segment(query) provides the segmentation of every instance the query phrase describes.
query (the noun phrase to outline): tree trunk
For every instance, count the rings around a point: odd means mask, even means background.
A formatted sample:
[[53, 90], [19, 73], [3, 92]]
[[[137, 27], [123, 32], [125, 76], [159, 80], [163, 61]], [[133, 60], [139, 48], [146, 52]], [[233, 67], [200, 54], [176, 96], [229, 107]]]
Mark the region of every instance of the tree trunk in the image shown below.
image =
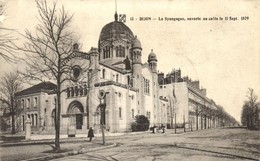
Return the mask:
[[198, 130], [198, 115], [200, 114], [196, 113], [196, 130]]
[[171, 118], [171, 126], [170, 124], [171, 127], [169, 128], [173, 129], [173, 110], [172, 106], [170, 106], [170, 110]]
[[11, 133], [14, 134], [15, 134], [15, 118], [14, 114], [15, 116], [14, 109], [14, 100], [12, 96], [11, 99], [11, 112], [10, 110], [11, 114], [11, 119], [12, 125], [11, 129], [12, 127]]
[[60, 96], [61, 98], [60, 88], [60, 84], [57, 84], [57, 98], [56, 113], [55, 131], [55, 147], [54, 151], [57, 152], [61, 151], [60, 150], [60, 119], [61, 107], [61, 103]]
[[11, 133], [14, 134], [15, 134], [15, 120], [14, 111], [13, 113], [14, 110], [12, 106], [11, 114], [12, 128], [12, 129]]
[[204, 128], [207, 129], [207, 117], [208, 116], [204, 115], [205, 119], [204, 124]]
[[175, 135], [177, 133], [177, 129], [176, 120], [176, 112], [174, 116], [175, 118]]
[[201, 131], [203, 128], [203, 115], [201, 113]]

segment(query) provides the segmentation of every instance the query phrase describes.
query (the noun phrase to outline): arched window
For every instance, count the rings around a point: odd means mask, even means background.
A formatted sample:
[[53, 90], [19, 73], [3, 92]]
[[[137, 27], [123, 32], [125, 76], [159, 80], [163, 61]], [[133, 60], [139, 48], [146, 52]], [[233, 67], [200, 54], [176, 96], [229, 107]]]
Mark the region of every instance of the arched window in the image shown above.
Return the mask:
[[22, 115], [22, 131], [26, 130], [25, 129], [25, 117], [26, 116]]
[[75, 86], [75, 95], [78, 96], [79, 92], [78, 88], [79, 87]]
[[30, 99], [30, 98], [27, 98], [27, 108], [30, 108], [30, 102], [31, 104]]
[[36, 113], [35, 115], [35, 124], [37, 127], [38, 123], [38, 117]]
[[79, 93], [81, 97], [83, 94], [83, 89], [81, 85], [79, 88]]
[[110, 47], [108, 46], [106, 46], [105, 49], [103, 49], [104, 60], [105, 59], [110, 57]]
[[124, 47], [120, 45], [119, 47], [116, 47], [116, 57], [125, 57], [125, 47]]
[[132, 118], [134, 118], [134, 109], [132, 109]]
[[35, 126], [34, 118], [34, 114], [31, 114], [31, 125], [34, 126]]
[[105, 69], [103, 69], [102, 72], [102, 78], [105, 79]]
[[34, 99], [34, 107], [37, 107], [38, 105], [38, 98], [36, 96]]
[[116, 57], [119, 57], [119, 49], [120, 48], [116, 47]]
[[22, 102], [21, 105], [23, 109], [25, 105], [25, 103], [24, 98], [23, 100], [22, 98]]
[[84, 95], [87, 95], [88, 90], [87, 92], [87, 86], [88, 85], [84, 84]]
[[123, 108], [119, 107], [119, 118], [122, 118], [122, 109]]
[[119, 80], [119, 76], [120, 75], [116, 74], [116, 82], [120, 81]]
[[122, 47], [121, 50], [121, 57], [125, 57], [125, 47]]
[[74, 88], [72, 86], [70, 92], [71, 90], [71, 97], [74, 97]]
[[73, 69], [73, 75], [74, 79], [78, 79], [80, 75], [81, 71], [81, 68], [78, 66], [74, 66]]
[[105, 59], [105, 53], [106, 53], [105, 49], [103, 49], [103, 59]]
[[67, 91], [67, 97], [70, 97], [70, 88], [68, 86]]
[[128, 74], [127, 79], [127, 84], [130, 85], [130, 76]]
[[51, 118], [52, 121], [51, 124], [53, 126], [55, 126], [56, 116], [56, 110], [54, 108], [51, 115], [52, 120]]

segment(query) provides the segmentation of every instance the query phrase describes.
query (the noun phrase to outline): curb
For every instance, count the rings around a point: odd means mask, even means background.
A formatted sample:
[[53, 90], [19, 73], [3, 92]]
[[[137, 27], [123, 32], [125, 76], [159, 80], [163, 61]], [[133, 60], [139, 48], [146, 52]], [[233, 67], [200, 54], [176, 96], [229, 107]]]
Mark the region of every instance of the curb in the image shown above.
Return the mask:
[[[47, 139], [49, 140], [26, 140], [18, 142], [4, 142], [0, 143], [0, 147], [5, 147], [18, 146], [33, 145], [48, 144], [54, 144], [55, 142], [55, 140]], [[86, 139], [84, 138], [80, 139], [68, 140], [63, 139], [65, 140], [60, 139], [60, 143], [78, 142], [82, 142], [82, 139]]]
[[[7, 147], [16, 146], [31, 145], [48, 144], [53, 144], [55, 142], [54, 139], [43, 139], [41, 140], [24, 140], [16, 142], [15, 141], [13, 142], [6, 142], [0, 141], [0, 147]], [[88, 138], [86, 137], [76, 137], [74, 138], [60, 138], [60, 143], [75, 142], [81, 142], [83, 138], [84, 139]], [[137, 135], [145, 133], [146, 132], [136, 132], [132, 133], [123, 133], [119, 135], [109, 135], [111, 136], [107, 135], [110, 137], [124, 136], [129, 135]], [[102, 136], [94, 136], [98, 138]]]
[[76, 155], [90, 152], [94, 151], [101, 150], [114, 147], [118, 145], [115, 143], [111, 144], [113, 145], [104, 146], [91, 149], [87, 149], [89, 150], [83, 148], [79, 150], [73, 150], [68, 152], [56, 154], [51, 154], [47, 156], [38, 157], [22, 160], [20, 161], [42, 161], [54, 159], [61, 158], [63, 157]]

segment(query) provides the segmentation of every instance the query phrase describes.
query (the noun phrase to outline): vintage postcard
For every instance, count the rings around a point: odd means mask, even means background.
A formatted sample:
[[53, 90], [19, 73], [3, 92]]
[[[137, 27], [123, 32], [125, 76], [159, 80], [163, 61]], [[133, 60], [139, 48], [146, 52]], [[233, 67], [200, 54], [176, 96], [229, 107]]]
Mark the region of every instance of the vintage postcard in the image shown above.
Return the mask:
[[1, 129], [0, 152], [1, 160], [108, 160], [131, 160], [136, 161], [163, 160], [167, 161], [178, 160], [206, 161], [253, 160], [259, 159], [260, 95], [260, 8], [260, 0], [163, 0], [159, 1], [151, 0], [97, 0], [0, 0], [0, 88], [1, 98], [0, 107]]

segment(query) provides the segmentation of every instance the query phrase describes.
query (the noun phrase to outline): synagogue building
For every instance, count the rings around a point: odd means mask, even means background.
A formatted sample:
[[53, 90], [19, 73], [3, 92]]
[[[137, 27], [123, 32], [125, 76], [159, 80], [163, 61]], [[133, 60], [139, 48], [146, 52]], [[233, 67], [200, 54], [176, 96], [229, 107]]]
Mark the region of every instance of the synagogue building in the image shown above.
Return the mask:
[[[66, 133], [70, 130], [74, 130], [78, 133], [85, 133], [91, 126], [97, 131], [100, 129], [101, 115], [107, 132], [126, 132], [131, 131], [131, 125], [135, 120], [135, 115], [144, 115], [150, 120], [150, 126], [159, 126], [163, 125], [170, 129], [176, 119], [177, 126], [184, 126], [188, 128], [198, 128], [202, 129], [219, 126], [223, 121], [218, 118], [214, 113], [218, 108], [214, 101], [206, 97], [206, 90], [200, 87], [199, 81], [192, 81], [190, 78], [181, 76], [181, 70], [175, 70], [168, 74], [158, 73], [157, 65], [158, 59], [152, 48], [150, 53], [143, 53], [141, 41], [133, 33], [123, 22], [118, 21], [118, 15], [115, 13], [115, 20], [105, 25], [100, 32], [97, 48], [93, 48], [88, 52], [79, 51], [78, 44], [74, 44], [73, 48], [75, 53], [73, 59], [72, 81], [68, 81], [61, 86], [64, 90], [61, 97], [61, 133]], [[19, 122], [22, 132], [25, 128], [25, 120], [31, 121], [32, 130], [41, 133], [54, 133], [56, 98], [55, 90], [56, 85], [50, 82], [44, 82], [15, 94], [20, 104], [21, 108], [25, 109], [21, 113]], [[101, 99], [105, 106], [101, 112]], [[147, 57], [147, 62], [142, 62], [142, 57]]]

